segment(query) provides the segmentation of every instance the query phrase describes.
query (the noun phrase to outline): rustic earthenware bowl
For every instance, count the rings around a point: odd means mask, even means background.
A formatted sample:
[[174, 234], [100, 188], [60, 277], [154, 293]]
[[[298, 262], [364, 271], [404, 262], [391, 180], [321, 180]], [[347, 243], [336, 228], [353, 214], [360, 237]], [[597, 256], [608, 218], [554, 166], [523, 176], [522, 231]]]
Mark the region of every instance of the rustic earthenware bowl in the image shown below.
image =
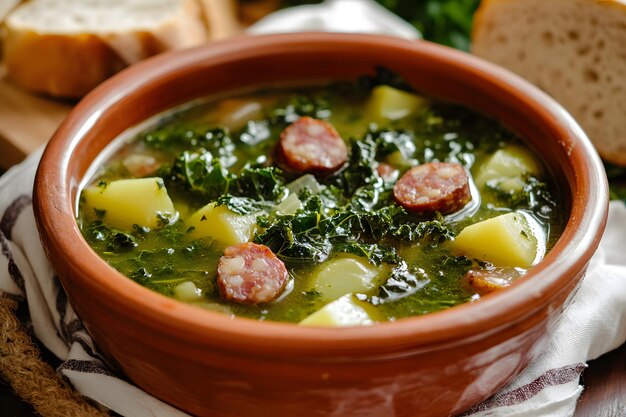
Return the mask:
[[[490, 396], [524, 368], [543, 347], [579, 283], [603, 232], [607, 211], [607, 185], [601, 162], [583, 132], [563, 109], [536, 88], [504, 70], [463, 53], [424, 42], [414, 42], [379, 36], [325, 34], [289, 34], [236, 40], [156, 57], [122, 72], [87, 96], [74, 110], [53, 137], [41, 161], [35, 185], [35, 210], [42, 241], [74, 307], [100, 348], [121, 371], [144, 390], [194, 415], [219, 417], [250, 416], [447, 416], [459, 413]], [[499, 119], [519, 133], [544, 160], [564, 192], [569, 219], [562, 236], [544, 260], [510, 288], [475, 302], [432, 314], [364, 328], [304, 328], [293, 325], [231, 318], [169, 299], [136, 284], [109, 267], [85, 242], [75, 222], [78, 187], [94, 159], [112, 139], [158, 112], [199, 97], [254, 86], [287, 83], [303, 84], [312, 80], [353, 78], [373, 71], [379, 64], [397, 72], [418, 90], [442, 99], [454, 100]]]

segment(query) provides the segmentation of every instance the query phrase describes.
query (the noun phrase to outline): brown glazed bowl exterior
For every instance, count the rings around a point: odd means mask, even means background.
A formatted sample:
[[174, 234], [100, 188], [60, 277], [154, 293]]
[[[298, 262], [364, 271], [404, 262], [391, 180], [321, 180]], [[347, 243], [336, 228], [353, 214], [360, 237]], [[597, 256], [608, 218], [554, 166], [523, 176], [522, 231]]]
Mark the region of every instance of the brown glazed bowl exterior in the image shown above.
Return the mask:
[[[127, 69], [92, 92], [77, 106], [52, 138], [41, 161], [35, 184], [35, 211], [41, 238], [73, 306], [102, 351], [129, 379], [151, 394], [194, 415], [218, 417], [335, 416], [448, 416], [458, 414], [488, 397], [518, 374], [543, 347], [578, 285], [603, 232], [607, 214], [608, 194], [605, 174], [595, 150], [572, 118], [542, 92], [505, 70], [458, 51], [427, 43], [380, 36], [308, 33], [243, 38], [186, 51], [162, 55]], [[99, 258], [82, 237], [76, 223], [77, 192], [88, 168], [106, 145], [125, 130], [162, 111], [195, 98], [256, 86], [308, 83], [312, 80], [354, 79], [382, 65], [400, 74], [417, 90], [435, 97], [459, 102], [500, 120], [517, 132], [541, 156], [560, 185], [567, 204], [562, 209], [569, 219], [561, 237], [542, 262], [508, 289], [471, 303], [433, 314], [362, 328], [314, 328], [229, 317], [168, 299], [127, 279]]]

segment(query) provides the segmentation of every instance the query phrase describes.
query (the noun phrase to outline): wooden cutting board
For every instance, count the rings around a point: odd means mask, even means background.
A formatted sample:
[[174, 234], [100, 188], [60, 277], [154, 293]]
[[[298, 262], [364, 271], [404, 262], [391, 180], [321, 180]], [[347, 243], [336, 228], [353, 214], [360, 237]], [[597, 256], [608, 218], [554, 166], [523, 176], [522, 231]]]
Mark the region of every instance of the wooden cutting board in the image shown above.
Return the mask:
[[20, 162], [26, 156], [47, 142], [71, 108], [69, 104], [32, 95], [15, 86], [7, 79], [4, 68], [0, 67], [0, 168], [5, 169]]

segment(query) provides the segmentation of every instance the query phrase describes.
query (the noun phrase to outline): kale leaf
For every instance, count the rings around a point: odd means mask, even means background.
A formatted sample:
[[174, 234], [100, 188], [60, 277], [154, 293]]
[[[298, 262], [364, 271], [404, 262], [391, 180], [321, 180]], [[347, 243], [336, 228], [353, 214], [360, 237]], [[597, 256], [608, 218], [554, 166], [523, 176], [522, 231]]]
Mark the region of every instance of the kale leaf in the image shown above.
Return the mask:
[[379, 289], [378, 296], [372, 298], [372, 304], [380, 304], [386, 302], [391, 302], [411, 295], [415, 293], [426, 286], [430, 281], [428, 274], [422, 268], [414, 267], [410, 269], [405, 261], [401, 261], [392, 271], [391, 275], [383, 285]]
[[351, 149], [349, 163], [348, 167], [332, 180], [332, 184], [338, 188], [344, 190], [344, 196], [351, 196], [355, 194], [358, 188], [368, 185], [372, 185], [375, 189], [381, 189], [383, 186], [383, 181], [377, 173], [375, 168], [380, 160], [392, 153], [398, 151], [408, 156], [412, 155], [414, 148], [412, 136], [407, 132], [403, 131], [385, 130], [368, 131], [362, 138], [352, 140], [350, 145]]
[[198, 153], [183, 151], [176, 159], [171, 167], [170, 178], [172, 180], [181, 183], [191, 191], [202, 195], [210, 200], [214, 200], [228, 192], [232, 182], [236, 180], [236, 177], [223, 167], [219, 159], [213, 157], [211, 153], [206, 151]]
[[254, 168], [250, 166], [245, 166], [240, 172], [237, 179], [237, 184], [238, 188], [236, 191], [237, 195], [249, 197], [258, 200], [267, 200], [274, 201], [285, 195], [284, 181], [282, 177], [282, 171], [275, 167], [258, 167]]
[[236, 159], [233, 155], [235, 149], [235, 145], [232, 139], [226, 130], [222, 128], [209, 128], [205, 126], [198, 126], [175, 123], [154, 130], [145, 134], [142, 139], [145, 144], [150, 147], [156, 149], [170, 151], [179, 151], [184, 150], [200, 152], [202, 149], [211, 153], [220, 159], [223, 165], [228, 166], [232, 165]]
[[217, 201], [217, 205], [220, 206], [224, 205], [231, 211], [238, 214], [245, 215], [255, 213], [262, 211], [270, 211], [274, 206], [274, 202], [271, 201], [257, 200], [247, 197], [235, 196], [231, 194], [225, 194], [227, 195], [220, 196]]
[[[265, 207], [267, 201], [275, 202], [283, 197], [286, 193], [281, 170], [275, 167], [254, 167], [247, 165], [236, 175], [223, 167], [219, 158], [213, 158], [211, 153], [204, 150], [198, 153], [184, 151], [178, 156], [171, 167], [167, 178], [171, 181], [181, 184], [187, 189], [211, 201], [218, 200], [219, 204], [227, 205], [231, 210], [241, 214], [247, 213], [253, 207]], [[240, 197], [234, 201], [232, 197]]]
[[528, 176], [525, 180], [524, 187], [520, 190], [507, 192], [496, 187], [492, 187], [487, 184], [486, 189], [493, 193], [496, 197], [504, 202], [506, 206], [518, 209], [528, 209], [533, 211], [540, 217], [548, 221], [551, 215], [557, 206], [556, 200], [550, 191], [548, 184], [532, 176]]
[[626, 203], [626, 168], [614, 165], [604, 161], [605, 168], [609, 182], [610, 196], [611, 200], [622, 200]]
[[117, 253], [130, 251], [138, 246], [137, 239], [131, 235], [107, 226], [100, 220], [96, 220], [88, 225], [84, 232], [88, 240], [93, 241], [106, 242], [106, 251]]
[[439, 220], [420, 222], [409, 216], [403, 208], [391, 202], [377, 209], [352, 209], [350, 205], [333, 208], [326, 207], [322, 195], [309, 195], [302, 208], [290, 215], [276, 214], [258, 218], [257, 223], [263, 229], [255, 238], [256, 243], [264, 244], [286, 262], [322, 262], [334, 253], [350, 253], [365, 257], [372, 263], [377, 265], [383, 262], [390, 263], [397, 263], [401, 260], [393, 247], [382, 243], [386, 239], [396, 238], [407, 242], [431, 245], [454, 238], [454, 233]]
[[[469, 50], [470, 42], [470, 35], [474, 13], [479, 4], [480, 0], [375, 0], [380, 4], [412, 24], [421, 32], [424, 39], [450, 46], [463, 50]], [[283, 0], [283, 6], [292, 6], [302, 4], [320, 3], [322, 0]]]
[[361, 257], [366, 257], [373, 265], [379, 265], [382, 263], [389, 263], [394, 264], [400, 262], [400, 259], [394, 247], [385, 245], [353, 242], [346, 242], [335, 246], [335, 252], [348, 253]]
[[307, 116], [318, 119], [327, 119], [331, 113], [329, 109], [328, 101], [317, 95], [313, 96], [299, 95], [290, 100], [284, 107], [279, 107], [272, 110], [269, 116], [271, 124], [288, 124], [294, 122], [300, 117]]
[[455, 237], [455, 233], [447, 226], [443, 223], [443, 219], [440, 214], [437, 219], [433, 220], [420, 222], [416, 225], [407, 223], [402, 224], [393, 232], [394, 236], [411, 243], [421, 242], [427, 246], [435, 247], [447, 240], [451, 240]]

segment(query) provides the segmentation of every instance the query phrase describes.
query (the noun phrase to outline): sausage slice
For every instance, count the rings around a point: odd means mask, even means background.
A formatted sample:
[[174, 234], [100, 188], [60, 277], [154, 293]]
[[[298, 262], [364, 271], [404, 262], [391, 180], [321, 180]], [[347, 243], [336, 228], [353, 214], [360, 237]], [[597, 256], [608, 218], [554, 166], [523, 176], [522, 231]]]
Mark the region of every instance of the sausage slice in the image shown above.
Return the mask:
[[496, 268], [491, 267], [484, 269], [474, 269], [467, 272], [463, 279], [467, 287], [481, 296], [483, 296], [497, 290], [507, 287], [515, 280], [521, 276], [520, 272], [513, 268]]
[[394, 186], [393, 193], [395, 201], [410, 212], [418, 214], [431, 214], [435, 212], [446, 214], [456, 212], [465, 206], [471, 199], [468, 177], [464, 167], [457, 163], [431, 162], [411, 168], [402, 176]]
[[281, 133], [278, 148], [279, 159], [289, 170], [301, 173], [307, 172], [314, 173], [329, 173], [338, 169], [346, 162], [348, 150], [345, 143], [337, 131], [327, 122], [309, 117], [302, 117], [289, 126]]
[[236, 302], [248, 304], [254, 304], [270, 302], [278, 297], [284, 289], [288, 279], [288, 272], [283, 262], [266, 246], [248, 242], [226, 248], [224, 255], [220, 259], [217, 272], [217, 282], [222, 298]]
[[392, 182], [396, 180], [398, 175], [398, 170], [392, 166], [388, 164], [380, 162], [376, 168], [377, 175], [382, 178], [386, 182]]

